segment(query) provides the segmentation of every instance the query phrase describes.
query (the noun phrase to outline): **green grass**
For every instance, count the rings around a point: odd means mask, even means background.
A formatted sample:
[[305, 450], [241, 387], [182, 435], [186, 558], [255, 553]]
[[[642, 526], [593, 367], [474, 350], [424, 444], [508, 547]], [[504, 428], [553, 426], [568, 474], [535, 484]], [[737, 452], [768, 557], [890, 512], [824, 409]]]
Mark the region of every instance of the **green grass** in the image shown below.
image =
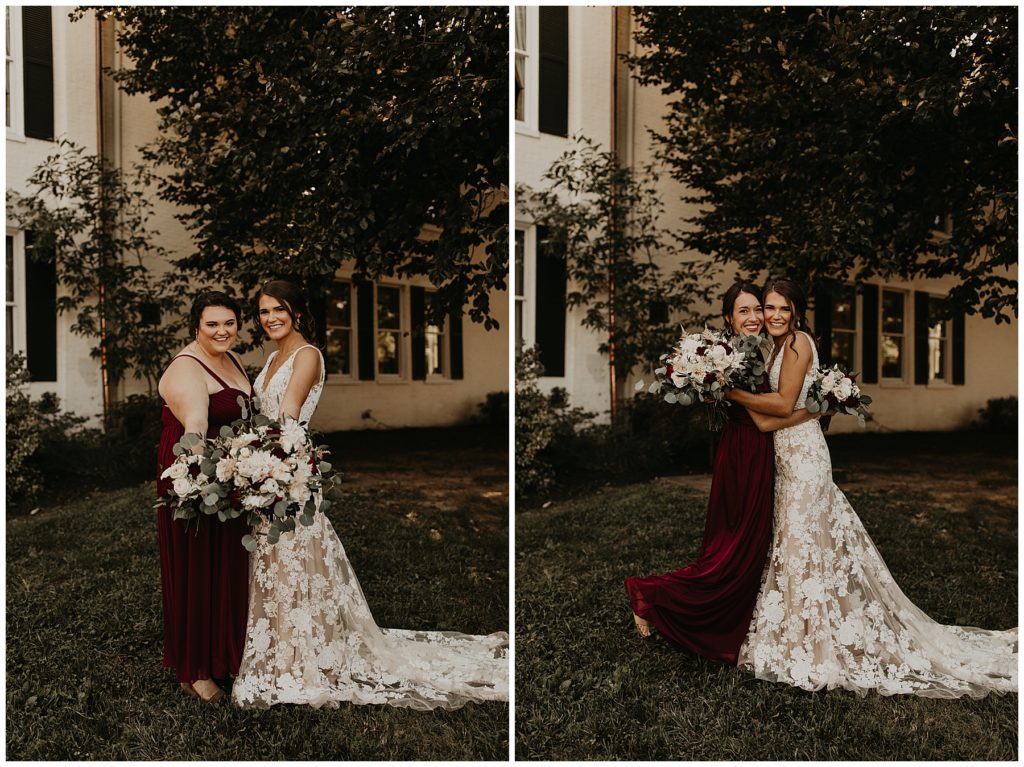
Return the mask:
[[[658, 482], [611, 488], [546, 510], [527, 511], [517, 516], [516, 754], [519, 759], [735, 760], [804, 760], [1017, 759], [1017, 696], [948, 700], [871, 695], [861, 698], [847, 691], [808, 692], [755, 679], [751, 675], [676, 649], [661, 638], [643, 642], [635, 634], [623, 582], [626, 575], [671, 571], [695, 559], [701, 538], [707, 498], [690, 489]], [[938, 621], [1005, 629], [1017, 624], [1016, 508], [984, 506], [953, 513], [929, 493], [885, 491], [848, 494], [899, 584], [912, 600]]]
[[[260, 711], [208, 706], [181, 693], [170, 670], [161, 667], [162, 629], [160, 581], [153, 485], [98, 493], [32, 517], [7, 519], [7, 758], [21, 760], [277, 760], [507, 759], [508, 749], [508, 705], [502, 704], [469, 705], [457, 711], [425, 713], [388, 707], [343, 705], [335, 710], [285, 706]], [[381, 627], [424, 628], [486, 633], [507, 628], [507, 526], [495, 534], [493, 525], [467, 525], [464, 516], [440, 511], [411, 485], [352, 491], [329, 512]]]

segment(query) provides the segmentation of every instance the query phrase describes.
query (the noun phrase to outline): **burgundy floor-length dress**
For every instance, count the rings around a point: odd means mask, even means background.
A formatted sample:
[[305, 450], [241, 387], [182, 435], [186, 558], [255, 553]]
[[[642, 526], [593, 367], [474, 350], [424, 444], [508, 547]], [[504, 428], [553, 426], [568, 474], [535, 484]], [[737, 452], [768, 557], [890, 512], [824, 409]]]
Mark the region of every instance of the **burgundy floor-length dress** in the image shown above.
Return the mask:
[[774, 457], [772, 434], [759, 432], [744, 407], [732, 406], [716, 453], [702, 549], [696, 561], [681, 569], [661, 575], [626, 578], [625, 585], [635, 614], [646, 620], [663, 636], [683, 648], [714, 660], [735, 664], [739, 650], [747, 634], [756, 602], [771, 540], [773, 513]]
[[[244, 649], [247, 613], [249, 554], [240, 541], [249, 530], [245, 516], [223, 523], [215, 519], [201, 519], [186, 526], [182, 520], [173, 520], [173, 509], [161, 506], [157, 512], [163, 597], [164, 641], [163, 666], [175, 668], [178, 681], [191, 682], [201, 679], [222, 679], [237, 673]], [[220, 427], [242, 417], [238, 397], [252, 394], [229, 386], [200, 360], [192, 355], [178, 355], [192, 357], [224, 388], [209, 397], [208, 436], [215, 437]], [[165, 403], [162, 413], [163, 430], [158, 451], [158, 493], [169, 487], [171, 480], [159, 480], [160, 473], [174, 461], [173, 447], [183, 435], [184, 428]]]

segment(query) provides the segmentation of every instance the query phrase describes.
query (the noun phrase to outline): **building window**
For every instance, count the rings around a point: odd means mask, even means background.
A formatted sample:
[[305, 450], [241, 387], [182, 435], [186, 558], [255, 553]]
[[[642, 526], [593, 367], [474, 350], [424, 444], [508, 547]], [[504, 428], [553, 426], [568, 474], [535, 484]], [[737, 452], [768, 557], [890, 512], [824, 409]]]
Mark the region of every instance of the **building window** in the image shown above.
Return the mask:
[[401, 305], [401, 287], [376, 285], [376, 356], [377, 374], [384, 376], [398, 376], [402, 375], [401, 356], [402, 318]]
[[515, 327], [517, 350], [521, 349], [524, 343], [525, 335], [523, 324], [525, 305], [525, 281], [526, 267], [525, 263], [526, 255], [526, 232], [520, 229], [515, 229]]
[[542, 6], [538, 9], [539, 43], [538, 100], [538, 128], [540, 132], [560, 136], [568, 136], [569, 60], [569, 41], [568, 6]]
[[831, 297], [832, 301], [831, 320], [832, 335], [831, 340], [831, 361], [848, 370], [856, 369], [855, 361], [856, 331], [856, 291], [852, 285], [835, 285], [832, 290]]
[[905, 318], [906, 298], [905, 293], [883, 289], [881, 305], [881, 345], [880, 349], [882, 373], [882, 379], [901, 380], [905, 379], [906, 355], [906, 322]]
[[22, 70], [23, 131], [25, 136], [38, 139], [54, 140], [54, 99], [52, 37], [52, 12], [50, 6], [22, 6], [21, 11], [21, 60]]
[[351, 281], [334, 281], [326, 309], [326, 361], [328, 373], [345, 377], [353, 376], [355, 340], [353, 319], [355, 315], [353, 304], [353, 291]]
[[15, 269], [14, 236], [9, 233], [6, 238], [6, 350], [9, 354], [15, 350], [15, 315], [16, 311], [15, 288]]
[[425, 358], [425, 371], [427, 378], [436, 378], [445, 377], [447, 373], [446, 366], [447, 335], [445, 331], [444, 322], [439, 325], [433, 323], [432, 316], [437, 299], [437, 291], [425, 291], [425, 346], [424, 350]]
[[949, 382], [949, 322], [941, 317], [942, 299], [937, 296], [929, 296], [928, 303], [929, 316], [928, 323], [928, 381]]
[[21, 25], [21, 8], [8, 6], [6, 12], [6, 124], [8, 135], [17, 138], [22, 137], [22, 117], [23, 113], [22, 90]]

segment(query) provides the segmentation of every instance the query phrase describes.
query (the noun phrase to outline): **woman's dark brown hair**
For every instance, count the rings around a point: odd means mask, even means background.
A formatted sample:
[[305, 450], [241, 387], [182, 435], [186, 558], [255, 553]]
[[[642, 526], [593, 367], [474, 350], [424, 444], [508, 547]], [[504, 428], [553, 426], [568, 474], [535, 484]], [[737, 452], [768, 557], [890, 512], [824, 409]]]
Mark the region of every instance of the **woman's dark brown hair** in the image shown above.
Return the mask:
[[763, 305], [763, 296], [760, 288], [751, 283], [737, 280], [725, 293], [722, 300], [722, 316], [725, 323], [725, 333], [730, 336], [734, 334], [732, 323], [732, 315], [736, 300], [741, 293], [747, 293], [753, 296], [757, 299], [758, 303]]
[[261, 297], [268, 296], [278, 299], [282, 303], [296, 330], [310, 343], [316, 343], [316, 329], [314, 319], [308, 308], [307, 300], [301, 288], [292, 281], [281, 279], [274, 279], [265, 283], [256, 298], [256, 308], [254, 323], [257, 334], [266, 334], [260, 322], [259, 311], [259, 301]]
[[770, 292], [774, 292], [786, 298], [792, 313], [791, 325], [787, 336], [790, 340], [790, 347], [796, 352], [795, 344], [796, 330], [800, 330], [810, 334], [813, 340], [813, 334], [806, 320], [807, 300], [805, 291], [794, 281], [782, 278], [768, 280], [763, 289], [763, 294], [766, 298]]
[[242, 310], [238, 302], [232, 297], [221, 291], [206, 291], [201, 293], [194, 299], [189, 316], [189, 333], [194, 338], [197, 334], [203, 311], [209, 307], [225, 307], [234, 313], [237, 325], [241, 323]]

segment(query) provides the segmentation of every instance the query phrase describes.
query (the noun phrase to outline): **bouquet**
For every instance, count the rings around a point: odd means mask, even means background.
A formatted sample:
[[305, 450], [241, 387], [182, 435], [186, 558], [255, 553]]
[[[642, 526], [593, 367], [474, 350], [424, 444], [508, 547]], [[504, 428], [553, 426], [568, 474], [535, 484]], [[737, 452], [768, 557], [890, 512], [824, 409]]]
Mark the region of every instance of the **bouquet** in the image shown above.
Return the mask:
[[812, 413], [831, 411], [858, 416], [859, 423], [864, 426], [870, 414], [866, 406], [871, 404], [872, 398], [863, 394], [856, 382], [856, 373], [846, 372], [836, 364], [830, 368], [816, 370], [805, 400], [805, 408]]
[[[253, 528], [268, 519], [267, 542], [272, 545], [277, 543], [282, 533], [296, 529], [296, 520], [306, 526], [311, 525], [317, 508], [316, 495], [336, 497], [339, 478], [326, 459], [327, 447], [314, 445], [305, 427], [290, 417], [282, 423], [257, 412], [249, 413], [244, 400], [241, 396], [242, 418], [222, 427], [217, 438], [204, 440], [197, 434], [185, 434], [173, 450], [177, 458], [160, 476], [172, 480], [172, 486], [157, 505], [174, 505], [174, 519], [197, 520], [204, 516], [214, 517], [223, 522], [246, 513]], [[257, 542], [253, 535], [245, 535], [241, 541], [248, 551], [254, 550]], [[332, 503], [324, 496], [318, 508], [325, 512]]]
[[[687, 405], [700, 401], [708, 404], [709, 426], [712, 430], [719, 430], [724, 422], [725, 392], [730, 388], [743, 388], [754, 392], [763, 379], [765, 367], [761, 347], [765, 340], [760, 336], [739, 336], [727, 339], [723, 335], [705, 327], [702, 333], [683, 335], [672, 351], [660, 357], [661, 367], [655, 370], [655, 380], [647, 390], [652, 394], [662, 393], [667, 403]], [[647, 384], [641, 379], [635, 386], [639, 392]]]

